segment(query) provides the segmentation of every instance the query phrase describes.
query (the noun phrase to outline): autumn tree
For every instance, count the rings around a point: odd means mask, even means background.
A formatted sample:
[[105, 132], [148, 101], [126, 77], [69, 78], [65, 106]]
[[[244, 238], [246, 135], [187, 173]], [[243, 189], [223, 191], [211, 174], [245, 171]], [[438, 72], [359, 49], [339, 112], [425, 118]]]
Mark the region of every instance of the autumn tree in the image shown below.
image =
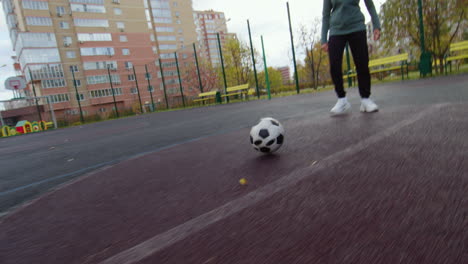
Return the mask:
[[[253, 77], [253, 64], [251, 56], [251, 51], [250, 46], [246, 43], [236, 38], [229, 38], [226, 42], [223, 48], [223, 54], [226, 76], [228, 87], [248, 83], [252, 83]], [[257, 51], [254, 48], [255, 59], [256, 63], [261, 61]], [[218, 72], [222, 71], [218, 68]], [[257, 70], [259, 67], [257, 64]]]
[[321, 24], [319, 19], [315, 18], [310, 27], [305, 25], [301, 25], [299, 29], [299, 46], [302, 50], [305, 56], [304, 62], [305, 64], [305, 72], [311, 82], [314, 89], [317, 89], [320, 80], [323, 80], [320, 75], [322, 73], [323, 63], [327, 57], [326, 53], [321, 49], [320, 36], [319, 37]]
[[[468, 4], [467, 0], [425, 0], [423, 3], [423, 12], [425, 31], [425, 49], [431, 53], [435, 61], [442, 62], [449, 49], [450, 44], [455, 41], [462, 39], [463, 35], [466, 35], [467, 21], [467, 12]], [[413, 0], [388, 0], [381, 6], [382, 27], [383, 31], [382, 40], [387, 50], [393, 49], [396, 45], [402, 47], [410, 49], [421, 46], [418, 10], [417, 1]], [[438, 71], [443, 72], [443, 66], [440, 62]]]

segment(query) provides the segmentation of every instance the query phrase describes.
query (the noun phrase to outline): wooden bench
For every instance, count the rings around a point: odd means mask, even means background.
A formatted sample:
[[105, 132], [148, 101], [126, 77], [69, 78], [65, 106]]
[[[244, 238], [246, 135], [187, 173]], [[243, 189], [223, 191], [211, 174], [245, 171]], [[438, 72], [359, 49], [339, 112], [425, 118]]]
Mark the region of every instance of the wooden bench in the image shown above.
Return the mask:
[[[402, 77], [402, 80], [404, 80], [404, 66], [406, 66], [406, 72], [407, 78], [409, 78], [408, 63], [408, 53], [405, 53], [397, 55], [378, 59], [370, 60], [369, 63], [370, 74], [378, 73], [380, 72], [391, 71], [400, 69]], [[355, 78], [357, 75], [357, 73], [348, 73], [350, 74], [343, 75], [343, 79], [350, 78]], [[380, 67], [389, 64], [398, 63], [396, 62], [400, 62], [400, 65], [386, 68], [377, 68], [375, 67]]]
[[247, 83], [248, 84], [239, 85], [231, 87], [228, 87], [226, 90], [227, 93], [223, 95], [220, 96], [224, 97], [229, 97], [235, 95], [242, 95], [246, 96], [248, 93], [249, 88], [249, 84]]
[[[458, 54], [450, 56], [446, 56], [445, 61], [445, 70], [447, 74], [447, 65], [450, 65], [450, 71], [452, 71], [451, 62], [468, 58], [468, 53], [460, 53], [462, 54]], [[461, 41], [463, 42], [459, 42], [450, 44], [450, 50], [449, 54], [453, 53], [454, 52], [458, 52], [468, 50], [468, 41]]]
[[214, 99], [214, 102], [216, 102], [218, 90], [213, 90], [215, 91], [206, 92], [198, 94], [199, 99], [192, 100], [195, 102], [203, 102], [208, 101]]

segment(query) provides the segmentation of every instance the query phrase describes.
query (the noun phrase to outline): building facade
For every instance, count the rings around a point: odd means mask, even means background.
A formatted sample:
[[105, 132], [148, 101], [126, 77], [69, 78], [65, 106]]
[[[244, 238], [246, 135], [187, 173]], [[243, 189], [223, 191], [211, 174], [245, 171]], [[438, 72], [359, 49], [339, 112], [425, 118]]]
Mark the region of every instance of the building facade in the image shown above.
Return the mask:
[[280, 67], [276, 69], [279, 71], [280, 71], [282, 78], [284, 86], [285, 85], [289, 84], [291, 80], [290, 70], [289, 66], [283, 66], [285, 67]]
[[[86, 115], [111, 113], [116, 109], [139, 109], [140, 100], [145, 106], [152, 102], [165, 108], [166, 100], [171, 104], [177, 103], [181, 97], [175, 62], [176, 52], [180, 52], [180, 57], [189, 57], [181, 51], [188, 44], [197, 40], [191, 0], [40, 0], [1, 0], [15, 53], [15, 67], [29, 83], [24, 95], [33, 96], [34, 89], [37, 96], [49, 96], [57, 116], [78, 115], [79, 104]], [[191, 88], [183, 93], [188, 97], [196, 91]], [[160, 60], [165, 81], [163, 86], [161, 75]]]
[[233, 35], [228, 33], [225, 15], [221, 12], [210, 10], [204, 11], [194, 11], [193, 16], [195, 20], [195, 23], [197, 35], [197, 40], [199, 44], [199, 47], [204, 58], [208, 60], [214, 66], [220, 65], [221, 61], [220, 58], [219, 45], [217, 37], [217, 34], [219, 34], [220, 42], [223, 49], [226, 42]]

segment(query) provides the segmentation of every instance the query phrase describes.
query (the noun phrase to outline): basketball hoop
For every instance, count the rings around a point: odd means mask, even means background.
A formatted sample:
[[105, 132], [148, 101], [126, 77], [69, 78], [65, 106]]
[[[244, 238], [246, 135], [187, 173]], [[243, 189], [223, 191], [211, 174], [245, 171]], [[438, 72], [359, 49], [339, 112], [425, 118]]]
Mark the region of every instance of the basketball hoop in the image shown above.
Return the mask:
[[24, 78], [18, 77], [11, 77], [6, 80], [5, 81], [5, 89], [16, 91], [26, 88], [26, 80], [25, 82]]

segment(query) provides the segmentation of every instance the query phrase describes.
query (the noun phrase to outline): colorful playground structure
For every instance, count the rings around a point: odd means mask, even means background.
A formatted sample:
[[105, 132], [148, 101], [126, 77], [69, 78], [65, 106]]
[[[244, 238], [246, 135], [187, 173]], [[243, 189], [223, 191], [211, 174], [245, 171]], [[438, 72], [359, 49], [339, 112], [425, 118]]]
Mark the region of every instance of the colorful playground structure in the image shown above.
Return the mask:
[[0, 132], [1, 137], [6, 137], [19, 135], [24, 134], [33, 133], [47, 130], [51, 127], [53, 127], [53, 123], [44, 121], [43, 120], [30, 122], [26, 120], [22, 120], [17, 123], [15, 127], [6, 126], [6, 125], [1, 127], [1, 131]]

